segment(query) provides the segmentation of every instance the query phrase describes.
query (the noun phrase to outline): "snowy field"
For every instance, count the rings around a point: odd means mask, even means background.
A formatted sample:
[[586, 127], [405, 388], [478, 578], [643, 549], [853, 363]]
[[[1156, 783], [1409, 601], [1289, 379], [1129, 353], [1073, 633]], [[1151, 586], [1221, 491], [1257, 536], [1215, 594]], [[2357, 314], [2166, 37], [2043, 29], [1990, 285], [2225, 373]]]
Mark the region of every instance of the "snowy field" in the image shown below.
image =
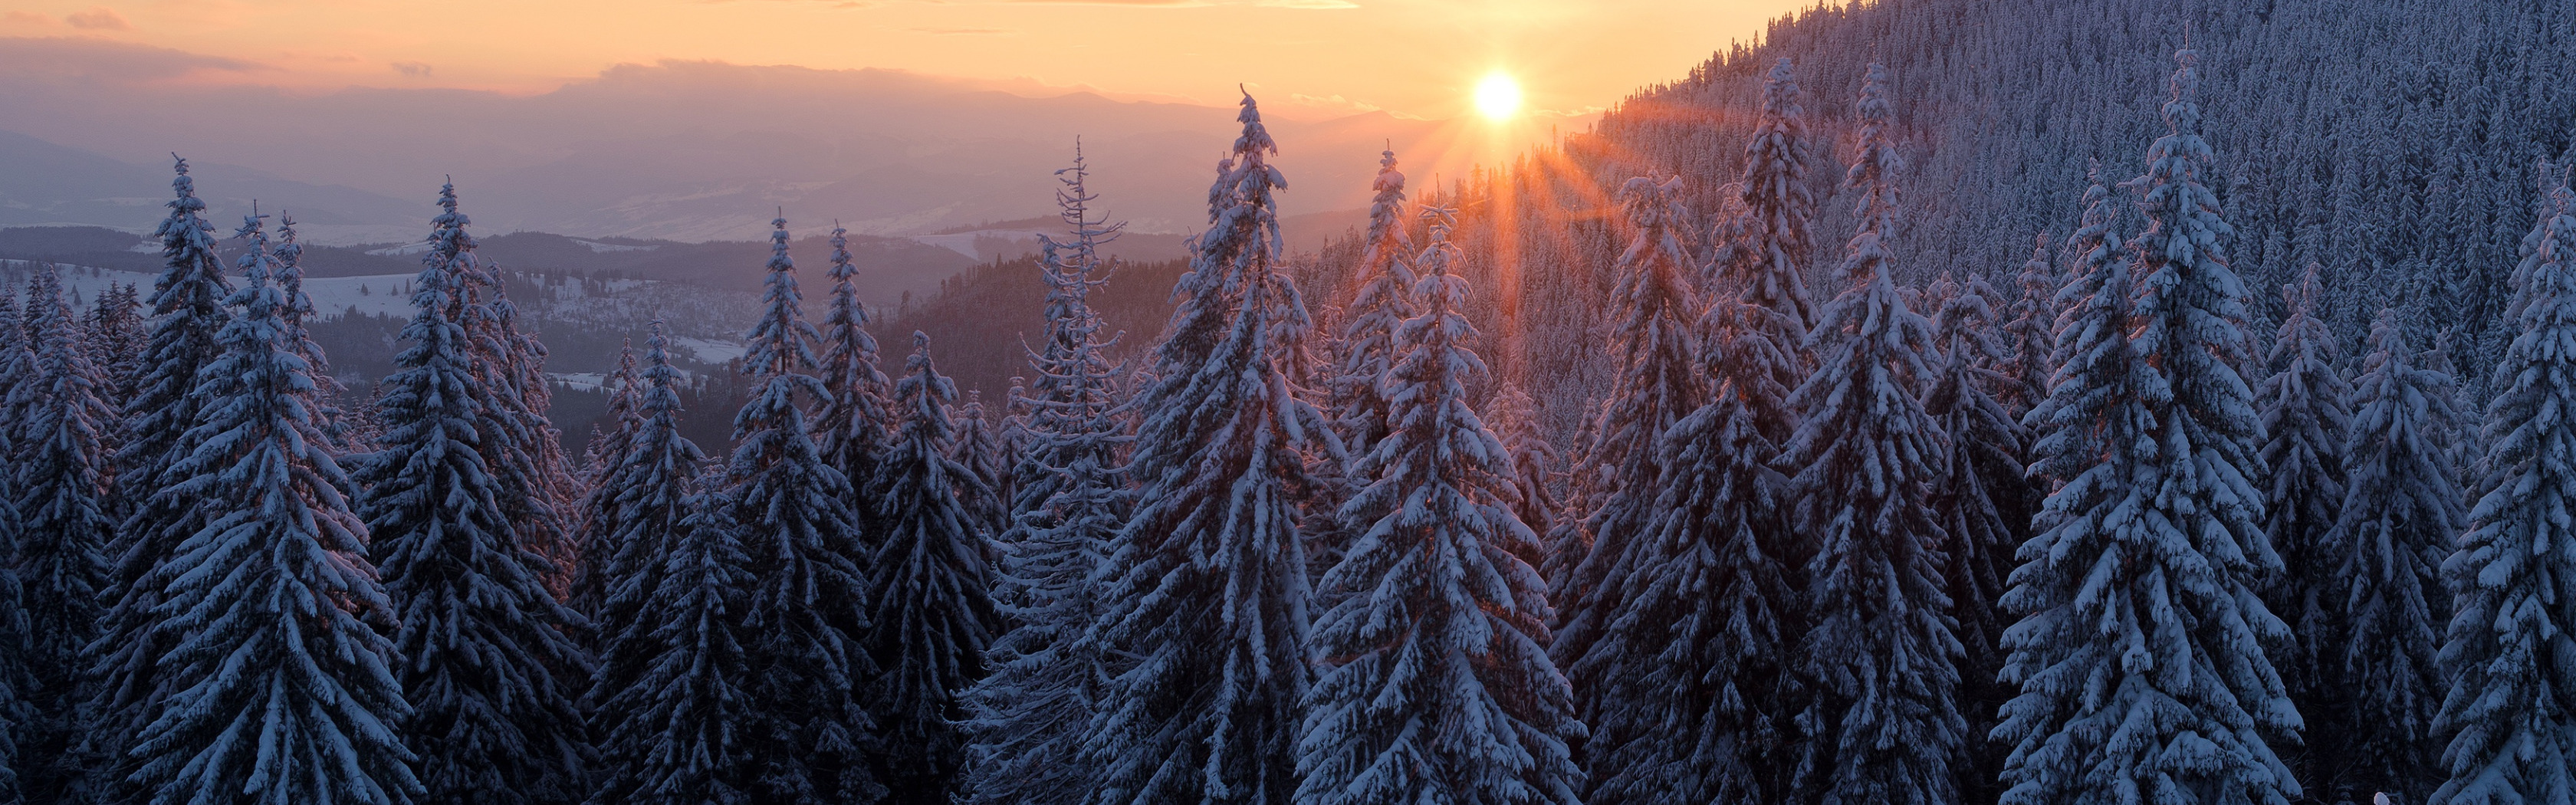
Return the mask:
[[[350, 314], [407, 315], [413, 310], [404, 290], [415, 275], [410, 274], [347, 277], [307, 278], [304, 282], [305, 290], [319, 316], [326, 319]], [[75, 306], [87, 306], [112, 285], [134, 285], [147, 297], [157, 274], [82, 266], [62, 266], [61, 277]], [[30, 260], [0, 260], [0, 282], [22, 285], [31, 280], [37, 267]]]
[[304, 288], [318, 315], [327, 318], [351, 314], [408, 316], [415, 311], [406, 290], [416, 274], [396, 274], [349, 277], [310, 278], [304, 279]]
[[[87, 306], [112, 285], [135, 285], [144, 295], [148, 295], [155, 278], [154, 274], [80, 266], [62, 266], [60, 276], [75, 306]], [[25, 260], [0, 260], [0, 283], [23, 287], [32, 280], [40, 264]]]
[[713, 365], [742, 357], [748, 351], [741, 342], [691, 337], [672, 338], [673, 345], [690, 354], [700, 363]]

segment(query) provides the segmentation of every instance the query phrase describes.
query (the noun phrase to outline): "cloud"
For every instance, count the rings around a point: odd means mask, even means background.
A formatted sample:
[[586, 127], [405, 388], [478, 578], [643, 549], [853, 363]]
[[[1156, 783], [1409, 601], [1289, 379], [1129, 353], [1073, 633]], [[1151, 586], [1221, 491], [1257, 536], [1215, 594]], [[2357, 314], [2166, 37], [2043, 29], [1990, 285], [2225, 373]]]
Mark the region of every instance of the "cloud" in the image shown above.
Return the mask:
[[1350, 0], [985, 0], [1000, 4], [1041, 5], [1094, 5], [1134, 7], [1189, 8], [1231, 6], [1307, 9], [1352, 9], [1360, 6]]
[[[898, 2], [952, 5], [1075, 5], [1132, 8], [1174, 8], [1253, 7], [1297, 9], [1353, 9], [1361, 7], [1355, 0], [819, 0], [837, 8], [869, 8], [890, 5]], [[740, 0], [700, 0], [709, 3], [731, 3]], [[817, 2], [817, 0], [785, 0], [789, 2]]]
[[251, 72], [268, 69], [259, 63], [157, 47], [90, 38], [50, 37], [0, 37], [0, 81], [31, 80], [70, 83], [140, 83], [178, 78], [202, 71]]
[[129, 30], [132, 26], [123, 16], [114, 10], [106, 7], [95, 7], [90, 9], [69, 14], [64, 20], [74, 28], [88, 30]]
[[918, 33], [941, 36], [998, 35], [1008, 33], [1005, 29], [996, 28], [937, 27], [917, 27], [909, 30]]
[[12, 10], [0, 16], [0, 20], [14, 24], [50, 26], [55, 23], [55, 18], [33, 12], [17, 10]]
[[1290, 102], [1300, 105], [1332, 109], [1355, 113], [1383, 111], [1383, 107], [1373, 104], [1348, 98], [1340, 94], [1335, 94], [1328, 96], [1318, 96], [1296, 93], [1291, 93]]
[[389, 65], [394, 71], [406, 77], [417, 79], [430, 78], [433, 72], [433, 66], [424, 62], [412, 61], [396, 61]]

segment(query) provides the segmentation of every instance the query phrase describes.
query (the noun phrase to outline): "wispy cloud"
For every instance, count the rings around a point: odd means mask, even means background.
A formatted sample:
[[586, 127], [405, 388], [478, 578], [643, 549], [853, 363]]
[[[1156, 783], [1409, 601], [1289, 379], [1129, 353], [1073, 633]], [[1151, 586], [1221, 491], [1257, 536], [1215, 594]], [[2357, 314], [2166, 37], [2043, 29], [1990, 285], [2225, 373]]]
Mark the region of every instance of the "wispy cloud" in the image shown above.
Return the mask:
[[106, 7], [95, 7], [90, 9], [69, 14], [65, 17], [65, 21], [74, 28], [86, 30], [102, 30], [117, 31], [128, 30], [132, 27], [128, 20], [114, 10]]
[[[769, 0], [771, 1], [821, 3], [837, 8], [867, 8], [893, 5], [899, 3], [957, 5], [1073, 5], [1133, 8], [1178, 8], [1251, 7], [1330, 10], [1360, 8], [1356, 0]], [[743, 0], [700, 0], [709, 3], [729, 3]]]
[[428, 78], [433, 75], [433, 66], [427, 63], [415, 61], [396, 61], [389, 65], [395, 72], [408, 78], [421, 79]]
[[1360, 6], [1350, 0], [983, 0], [995, 4], [1030, 5], [1098, 5], [1136, 7], [1191, 8], [1233, 6], [1305, 9], [1352, 9]]
[[245, 73], [270, 69], [268, 65], [236, 59], [190, 53], [178, 50], [92, 38], [21, 37], [0, 39], [0, 80], [27, 79], [89, 83], [132, 83], [174, 79], [203, 71]]
[[1373, 104], [1348, 98], [1342, 95], [1319, 96], [1296, 93], [1291, 93], [1290, 102], [1300, 105], [1329, 109], [1352, 113], [1361, 113], [1382, 111], [1383, 107]]

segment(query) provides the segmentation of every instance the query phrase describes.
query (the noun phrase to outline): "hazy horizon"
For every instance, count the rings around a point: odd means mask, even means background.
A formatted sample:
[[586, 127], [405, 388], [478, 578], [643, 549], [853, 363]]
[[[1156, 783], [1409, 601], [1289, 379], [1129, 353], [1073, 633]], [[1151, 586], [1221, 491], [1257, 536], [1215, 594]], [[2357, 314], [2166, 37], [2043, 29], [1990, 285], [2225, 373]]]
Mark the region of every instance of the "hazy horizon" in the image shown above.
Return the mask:
[[922, 0], [648, 0], [620, 3], [461, 0], [429, 8], [392, 3], [285, 0], [267, 3], [64, 0], [24, 0], [0, 17], [0, 37], [80, 37], [201, 54], [242, 69], [190, 78], [204, 84], [251, 83], [311, 89], [347, 87], [486, 89], [523, 95], [544, 93], [623, 65], [676, 60], [839, 69], [891, 68], [991, 82], [1065, 88], [1086, 87], [1129, 98], [1226, 105], [1239, 82], [1268, 97], [1284, 112], [1291, 104], [1436, 118], [1469, 114], [1468, 90], [1479, 76], [1499, 70], [1522, 78], [1533, 109], [1578, 112], [1605, 106], [1639, 87], [1674, 78], [1732, 42], [1756, 40], [1773, 17], [1815, 4], [1793, 0], [1613, 0], [1576, 4], [1530, 0]]
[[[330, 207], [309, 236], [339, 243], [391, 242], [414, 230], [439, 182], [452, 175], [486, 227], [588, 236], [693, 240], [757, 238], [769, 212], [784, 204], [802, 221], [842, 220], [858, 232], [905, 234], [1044, 215], [1051, 205], [1052, 171], [1069, 161], [1080, 136], [1107, 206], [1141, 232], [1182, 233], [1195, 229], [1208, 173], [1232, 136], [1234, 108], [1018, 82], [958, 78], [891, 69], [835, 69], [675, 60], [617, 66], [546, 92], [522, 95], [487, 89], [371, 87], [297, 88], [256, 81], [274, 70], [225, 57], [102, 39], [0, 37], [0, 129], [43, 142], [0, 142], [0, 159], [21, 166], [0, 225], [67, 224], [148, 227], [165, 179], [140, 180], [133, 168], [165, 168], [173, 150], [212, 173], [203, 188], [219, 206], [268, 194], [275, 205]], [[1390, 112], [1323, 108], [1254, 88], [1281, 148], [1291, 184], [1281, 203], [1290, 215], [1364, 208], [1379, 150], [1393, 146], [1420, 188], [1494, 166], [1590, 124], [1598, 114], [1417, 119]], [[115, 160], [112, 167], [48, 144]]]

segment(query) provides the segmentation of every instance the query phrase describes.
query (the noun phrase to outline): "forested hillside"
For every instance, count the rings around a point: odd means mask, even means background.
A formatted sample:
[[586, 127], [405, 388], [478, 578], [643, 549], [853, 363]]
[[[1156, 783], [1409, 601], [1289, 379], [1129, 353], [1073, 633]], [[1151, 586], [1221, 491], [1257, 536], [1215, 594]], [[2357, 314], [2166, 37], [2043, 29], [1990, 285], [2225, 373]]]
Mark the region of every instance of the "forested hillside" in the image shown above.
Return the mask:
[[[1457, 194], [1469, 265], [1504, 282], [1487, 337], [1526, 333], [1515, 348], [1561, 425], [1606, 383], [1607, 371], [1572, 334], [1596, 332], [1605, 322], [1617, 228], [1611, 193], [1626, 177], [1659, 170], [1681, 175], [1686, 206], [1710, 234], [1727, 218], [1766, 74], [1781, 57], [1793, 61], [1817, 166], [1845, 165], [1854, 135], [1852, 103], [1867, 63], [1885, 63], [1902, 104], [1892, 136], [1908, 159], [1895, 179], [1907, 189], [1908, 223], [1895, 244], [1899, 277], [1917, 283], [1941, 273], [2007, 275], [2027, 259], [2036, 234], [2061, 245], [2074, 228], [2091, 160], [2110, 178], [2139, 175], [2141, 147], [2164, 127], [2154, 113], [2174, 51], [2188, 44], [2202, 55], [2201, 101], [2214, 158], [2212, 184], [2235, 231], [2228, 244], [2258, 320], [2277, 321], [2285, 309], [2279, 290], [2311, 262], [2322, 264], [2329, 322], [2355, 355], [2379, 307], [2396, 306], [2420, 343], [2445, 326], [2482, 358], [2461, 361], [2476, 388], [2505, 345], [2502, 317], [2509, 269], [2541, 199], [2540, 159], [2567, 160], [2576, 90], [2561, 67], [2576, 57], [2576, 7], [2546, 0], [2395, 0], [2375, 3], [2152, 0], [1888, 0], [1810, 10], [1716, 56], [1676, 82], [1646, 89], [1618, 106], [1589, 134], [1441, 190]], [[1839, 244], [1855, 229], [1836, 169], [1814, 169], [1803, 178], [1817, 202], [1816, 244]], [[1348, 252], [1327, 252], [1312, 276], [1347, 278]], [[2135, 232], [2135, 218], [2125, 213], [2115, 226]], [[1829, 266], [1810, 266], [1811, 286]]]

